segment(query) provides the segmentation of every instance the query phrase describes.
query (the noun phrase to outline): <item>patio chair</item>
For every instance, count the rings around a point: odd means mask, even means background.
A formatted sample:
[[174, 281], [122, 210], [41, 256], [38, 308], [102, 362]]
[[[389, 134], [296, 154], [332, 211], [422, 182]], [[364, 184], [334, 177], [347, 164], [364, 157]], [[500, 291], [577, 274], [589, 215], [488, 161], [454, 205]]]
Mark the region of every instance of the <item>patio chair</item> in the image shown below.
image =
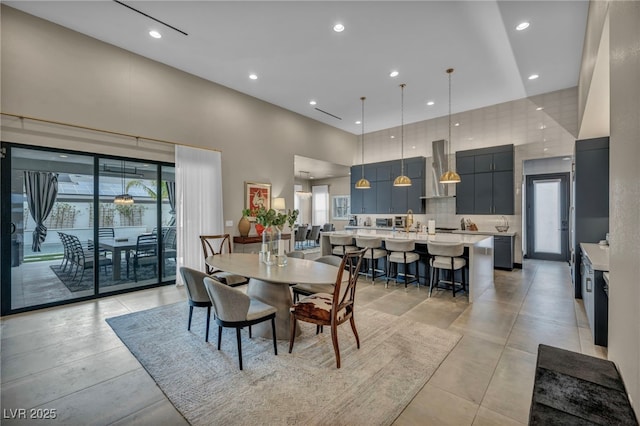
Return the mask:
[[136, 247], [133, 258], [134, 281], [138, 282], [138, 269], [144, 266], [154, 266], [154, 277], [157, 277], [158, 253], [158, 242], [157, 235], [151, 234], [142, 234], [137, 237]]

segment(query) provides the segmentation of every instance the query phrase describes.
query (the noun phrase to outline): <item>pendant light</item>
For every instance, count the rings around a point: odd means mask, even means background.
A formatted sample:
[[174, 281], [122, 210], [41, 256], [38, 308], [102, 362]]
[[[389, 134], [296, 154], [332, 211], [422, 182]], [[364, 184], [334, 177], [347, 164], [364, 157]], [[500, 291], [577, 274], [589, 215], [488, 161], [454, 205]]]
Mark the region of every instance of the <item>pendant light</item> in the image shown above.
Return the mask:
[[404, 84], [400, 84], [401, 92], [401, 172], [400, 176], [396, 177], [393, 183], [393, 186], [402, 187], [411, 186], [411, 179], [407, 176], [405, 176], [404, 171], [403, 147], [404, 145], [404, 120], [403, 115], [404, 93], [404, 87], [407, 85], [403, 83]]
[[451, 135], [451, 75], [454, 71], [454, 68], [450, 68], [445, 71], [448, 75], [449, 81], [449, 103], [448, 126], [448, 131], [449, 137], [447, 149], [447, 171], [440, 176], [439, 181], [441, 183], [459, 183], [461, 180], [460, 176], [454, 170], [452, 171], [449, 167], [449, 160], [451, 153], [451, 146], [452, 142]]
[[121, 163], [122, 171], [122, 175], [121, 180], [122, 190], [121, 194], [116, 196], [114, 199], [114, 204], [119, 205], [130, 205], [134, 203], [134, 198], [125, 191], [125, 163], [123, 160]]
[[370, 183], [364, 176], [364, 102], [367, 97], [361, 97], [362, 105], [361, 134], [362, 158], [362, 170], [361, 179], [356, 182], [355, 187], [357, 189], [370, 189], [371, 187]]

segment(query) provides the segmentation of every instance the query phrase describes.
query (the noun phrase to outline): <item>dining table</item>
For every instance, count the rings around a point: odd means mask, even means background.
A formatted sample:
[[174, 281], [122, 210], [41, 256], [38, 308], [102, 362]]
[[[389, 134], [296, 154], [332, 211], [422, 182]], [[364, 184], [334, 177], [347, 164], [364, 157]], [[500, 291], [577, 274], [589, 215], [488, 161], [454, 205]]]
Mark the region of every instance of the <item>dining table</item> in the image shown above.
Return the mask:
[[137, 239], [135, 238], [100, 238], [98, 245], [100, 248], [112, 252], [112, 277], [114, 281], [121, 280], [121, 253], [125, 251], [125, 259], [127, 263], [127, 279], [128, 277], [128, 266], [130, 258], [130, 252], [136, 249]]
[[[216, 269], [250, 278], [247, 289], [248, 295], [276, 308], [276, 337], [280, 340], [288, 340], [290, 332], [290, 308], [293, 304], [291, 292], [289, 288], [290, 284], [308, 284], [327, 285], [329, 292], [331, 284], [335, 284], [338, 268], [332, 265], [305, 259], [293, 258], [288, 258], [286, 266], [268, 265], [261, 261], [258, 254], [252, 253], [225, 253], [212, 256], [206, 258], [205, 262]], [[270, 324], [266, 323], [252, 325], [252, 334], [270, 339], [272, 335]], [[296, 327], [298, 334], [301, 327]]]

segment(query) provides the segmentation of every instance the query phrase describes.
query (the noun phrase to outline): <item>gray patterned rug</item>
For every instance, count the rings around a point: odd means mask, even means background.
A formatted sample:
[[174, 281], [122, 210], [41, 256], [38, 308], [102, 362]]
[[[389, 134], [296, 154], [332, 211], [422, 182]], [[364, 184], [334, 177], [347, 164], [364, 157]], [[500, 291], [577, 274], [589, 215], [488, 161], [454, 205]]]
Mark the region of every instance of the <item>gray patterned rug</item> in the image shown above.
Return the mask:
[[174, 405], [192, 425], [387, 425], [392, 423], [427, 381], [460, 339], [460, 335], [451, 332], [368, 309], [356, 310], [356, 323], [362, 347], [357, 350], [350, 326], [346, 323], [339, 327], [342, 368], [337, 370], [329, 331], [317, 336], [313, 325], [301, 323], [303, 334], [296, 339], [292, 354], [288, 354], [288, 341], [279, 341], [277, 357], [273, 354], [272, 340], [254, 337], [251, 341], [243, 330], [242, 342], [244, 370], [238, 370], [235, 330], [224, 329], [221, 352], [216, 349], [217, 328], [212, 321], [210, 343], [204, 342], [204, 326], [206, 309], [195, 308], [191, 332], [186, 330], [188, 305], [184, 302], [107, 319], [110, 326], [149, 373]]

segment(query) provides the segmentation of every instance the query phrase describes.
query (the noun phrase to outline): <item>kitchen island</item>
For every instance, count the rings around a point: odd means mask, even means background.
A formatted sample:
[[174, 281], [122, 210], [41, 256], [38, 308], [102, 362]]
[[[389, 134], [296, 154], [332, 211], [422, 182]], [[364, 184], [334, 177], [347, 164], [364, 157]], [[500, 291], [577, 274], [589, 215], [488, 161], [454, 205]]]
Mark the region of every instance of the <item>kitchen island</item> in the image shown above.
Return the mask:
[[323, 232], [320, 241], [321, 255], [331, 255], [330, 235], [339, 235], [368, 236], [386, 238], [398, 238], [415, 240], [417, 246], [421, 246], [419, 252], [427, 253], [427, 242], [445, 242], [462, 243], [468, 250], [468, 274], [469, 302], [471, 303], [489, 288], [493, 288], [494, 247], [493, 236], [489, 235], [467, 234], [438, 233], [431, 235], [425, 233], [367, 229], [359, 229], [350, 231]]

